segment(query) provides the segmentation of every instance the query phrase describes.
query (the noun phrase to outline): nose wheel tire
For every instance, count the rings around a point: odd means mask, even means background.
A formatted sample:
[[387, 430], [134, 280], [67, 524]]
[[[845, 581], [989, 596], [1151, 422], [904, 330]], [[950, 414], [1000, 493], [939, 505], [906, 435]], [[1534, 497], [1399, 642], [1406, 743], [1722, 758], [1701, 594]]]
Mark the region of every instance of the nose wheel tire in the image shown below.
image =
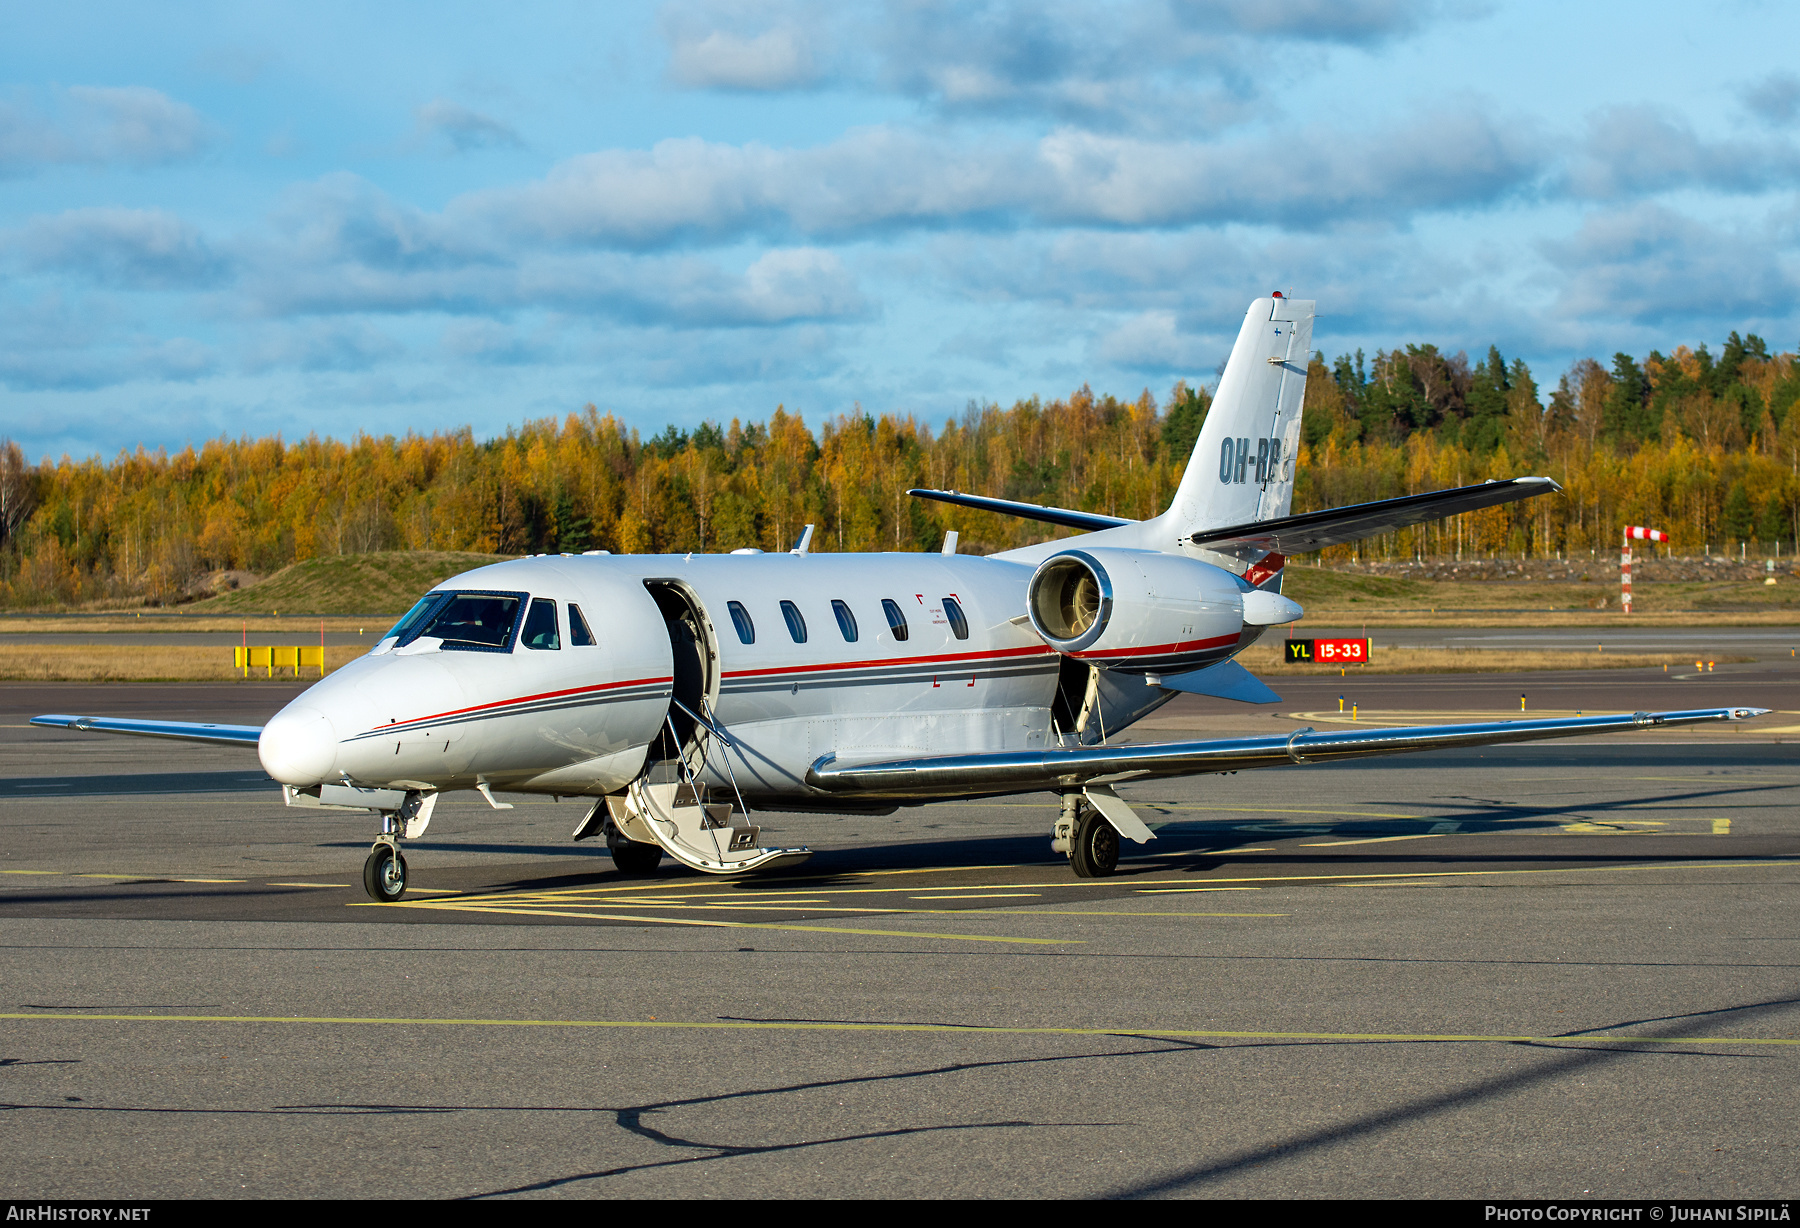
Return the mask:
[[664, 851], [660, 845], [634, 841], [619, 841], [611, 844], [609, 850], [619, 872], [628, 875], [642, 875], [651, 873], [658, 867]]
[[1118, 864], [1120, 849], [1120, 836], [1108, 821], [1092, 809], [1085, 808], [1070, 844], [1069, 856], [1072, 869], [1076, 876], [1084, 878], [1104, 877], [1113, 874]]
[[406, 889], [407, 866], [403, 855], [392, 845], [382, 843], [376, 845], [364, 864], [363, 879], [366, 893], [376, 901], [386, 903], [399, 901]]

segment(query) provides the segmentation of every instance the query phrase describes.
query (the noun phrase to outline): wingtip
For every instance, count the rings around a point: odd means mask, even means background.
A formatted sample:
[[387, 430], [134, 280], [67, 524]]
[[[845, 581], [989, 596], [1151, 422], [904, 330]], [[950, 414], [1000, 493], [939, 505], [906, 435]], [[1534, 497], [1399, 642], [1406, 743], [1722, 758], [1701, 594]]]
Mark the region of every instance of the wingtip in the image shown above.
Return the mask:
[[1732, 720], [1746, 720], [1770, 714], [1772, 710], [1764, 708], [1738, 708], [1732, 710]]

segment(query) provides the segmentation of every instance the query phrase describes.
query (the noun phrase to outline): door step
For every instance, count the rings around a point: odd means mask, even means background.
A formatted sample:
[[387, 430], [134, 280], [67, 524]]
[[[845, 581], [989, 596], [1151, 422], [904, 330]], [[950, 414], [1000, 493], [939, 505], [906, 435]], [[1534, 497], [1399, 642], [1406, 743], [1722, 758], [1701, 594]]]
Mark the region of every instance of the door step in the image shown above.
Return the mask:
[[651, 770], [630, 785], [624, 795], [609, 795], [607, 801], [615, 823], [628, 838], [660, 845], [670, 856], [691, 868], [710, 874], [736, 874], [777, 864], [796, 864], [810, 857], [811, 849], [760, 847], [761, 830], [727, 802], [708, 802], [704, 785], [697, 790], [669, 764], [654, 764]]

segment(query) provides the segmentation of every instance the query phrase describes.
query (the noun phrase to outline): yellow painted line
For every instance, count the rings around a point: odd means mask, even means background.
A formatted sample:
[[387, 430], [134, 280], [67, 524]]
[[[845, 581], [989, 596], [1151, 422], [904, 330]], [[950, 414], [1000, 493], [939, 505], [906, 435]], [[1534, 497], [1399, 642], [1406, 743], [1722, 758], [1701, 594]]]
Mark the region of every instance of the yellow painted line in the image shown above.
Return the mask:
[[242, 883], [248, 880], [205, 878], [175, 878], [167, 881], [186, 883], [210, 883], [219, 884]]
[[1038, 898], [1041, 893], [1015, 892], [1017, 893], [965, 894], [958, 894], [952, 895], [944, 894], [928, 896], [911, 896], [907, 898], [914, 900], [947, 900], [970, 899], [1021, 898]]
[[[1625, 780], [1671, 780], [1682, 785], [1792, 785], [1800, 776], [1625, 776]], [[1540, 780], [1568, 780], [1568, 776], [1541, 776]], [[1768, 733], [1779, 733], [1774, 729], [1769, 729]]]
[[81, 873], [79, 874], [68, 875], [68, 877], [116, 880], [142, 878], [156, 876], [145, 874], [117, 874], [95, 873]]
[[408, 887], [407, 891], [412, 894], [425, 895], [445, 895], [449, 896], [462, 895], [461, 891], [446, 889], [429, 889]]
[[1723, 818], [1716, 818], [1712, 820], [1712, 835], [1730, 835], [1731, 820]]
[[954, 1024], [728, 1020], [589, 1020], [309, 1016], [238, 1016], [44, 1013], [0, 1013], [0, 1020], [317, 1025], [339, 1025], [520, 1028], [594, 1028], [753, 1031], [797, 1031], [1021, 1035], [1112, 1036], [1344, 1042], [1479, 1043], [1610, 1043], [1775, 1046], [1800, 1046], [1800, 1038], [1668, 1037], [1591, 1033], [1557, 1036], [1510, 1034], [1355, 1033], [1254, 1030], [1204, 1030], [1154, 1027], [1039, 1027]]
[[22, 870], [10, 869], [8, 870], [0, 870], [0, 874], [23, 875], [33, 875], [66, 876], [63, 872], [47, 870]]
[[816, 926], [795, 924], [722, 921], [637, 915], [612, 915], [600, 913], [555, 911], [546, 909], [522, 909], [485, 906], [471, 909], [459, 902], [421, 902], [414, 904], [355, 904], [351, 907], [410, 907], [444, 911], [461, 911], [572, 918], [627, 921], [635, 923], [648, 921], [665, 924], [728, 928], [777, 930], [874, 936], [893, 936], [926, 939], [940, 939], [1040, 945], [1067, 945], [1071, 940], [882, 930]]
[[1302, 847], [1336, 847], [1417, 839], [1439, 837], [1447, 833], [1420, 833], [1414, 834], [1325, 842], [1313, 842], [1302, 845]]
[[1261, 890], [1256, 887], [1185, 887], [1183, 888], [1155, 888], [1139, 890], [1138, 894], [1186, 894], [1216, 891], [1230, 891]]
[[1069, 915], [1082, 916], [1110, 916], [1155, 919], [1165, 918], [1279, 918], [1293, 915], [1288, 913], [1212, 912], [1123, 911], [1035, 909], [1029, 911], [1019, 910], [994, 909], [985, 911], [992, 915], [1015, 916]]
[[1752, 862], [1555, 868], [1548, 869], [1460, 871], [1353, 874], [1264, 876], [1252, 878], [1209, 880], [1217, 882], [1290, 882], [1461, 877], [1471, 877], [1619, 872], [1687, 869], [1696, 870], [1734, 868], [1788, 867], [1800, 865], [1800, 860]]
[[1147, 802], [1140, 802], [1145, 808], [1210, 813], [1293, 814], [1350, 817], [1429, 820], [1420, 816], [1399, 813], [1283, 808], [1184, 805], [1180, 804], [1163, 805]]
[[270, 882], [268, 886], [303, 888], [347, 888], [351, 884], [334, 883], [330, 884], [306, 882]]

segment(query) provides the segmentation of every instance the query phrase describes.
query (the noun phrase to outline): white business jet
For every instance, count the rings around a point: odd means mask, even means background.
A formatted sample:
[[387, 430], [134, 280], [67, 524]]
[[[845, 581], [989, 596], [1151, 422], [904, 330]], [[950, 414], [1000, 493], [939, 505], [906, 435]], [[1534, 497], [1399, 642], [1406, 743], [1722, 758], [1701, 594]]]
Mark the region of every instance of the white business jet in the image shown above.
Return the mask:
[[1290, 513], [1314, 304], [1275, 295], [1252, 302], [1171, 508], [1144, 522], [951, 492], [914, 490], [916, 496], [1078, 528], [1083, 535], [983, 557], [943, 554], [809, 554], [810, 528], [791, 552], [661, 556], [553, 555], [502, 562], [456, 576], [426, 594], [371, 651], [309, 688], [262, 728], [62, 715], [36, 716], [32, 724], [254, 747], [290, 806], [370, 810], [381, 823], [363, 878], [375, 900], [399, 900], [408, 881], [401, 841], [422, 835], [443, 792], [474, 789], [499, 810], [498, 792], [593, 798], [573, 838], [604, 837], [620, 872], [648, 873], [667, 855], [699, 872], [730, 875], [803, 860], [810, 851], [765, 843], [756, 811], [889, 812], [900, 805], [1040, 791], [1060, 795], [1051, 841], [1079, 877], [1110, 875], [1124, 839], [1144, 843], [1155, 836], [1113, 788], [1119, 782], [1754, 717], [1766, 709], [1721, 709], [1122, 745], [1116, 736], [1181, 691], [1262, 704], [1278, 698], [1231, 659], [1274, 626], [1301, 618], [1302, 608], [1279, 592], [1285, 556], [1560, 489], [1546, 477], [1524, 477], [1300, 515]]

